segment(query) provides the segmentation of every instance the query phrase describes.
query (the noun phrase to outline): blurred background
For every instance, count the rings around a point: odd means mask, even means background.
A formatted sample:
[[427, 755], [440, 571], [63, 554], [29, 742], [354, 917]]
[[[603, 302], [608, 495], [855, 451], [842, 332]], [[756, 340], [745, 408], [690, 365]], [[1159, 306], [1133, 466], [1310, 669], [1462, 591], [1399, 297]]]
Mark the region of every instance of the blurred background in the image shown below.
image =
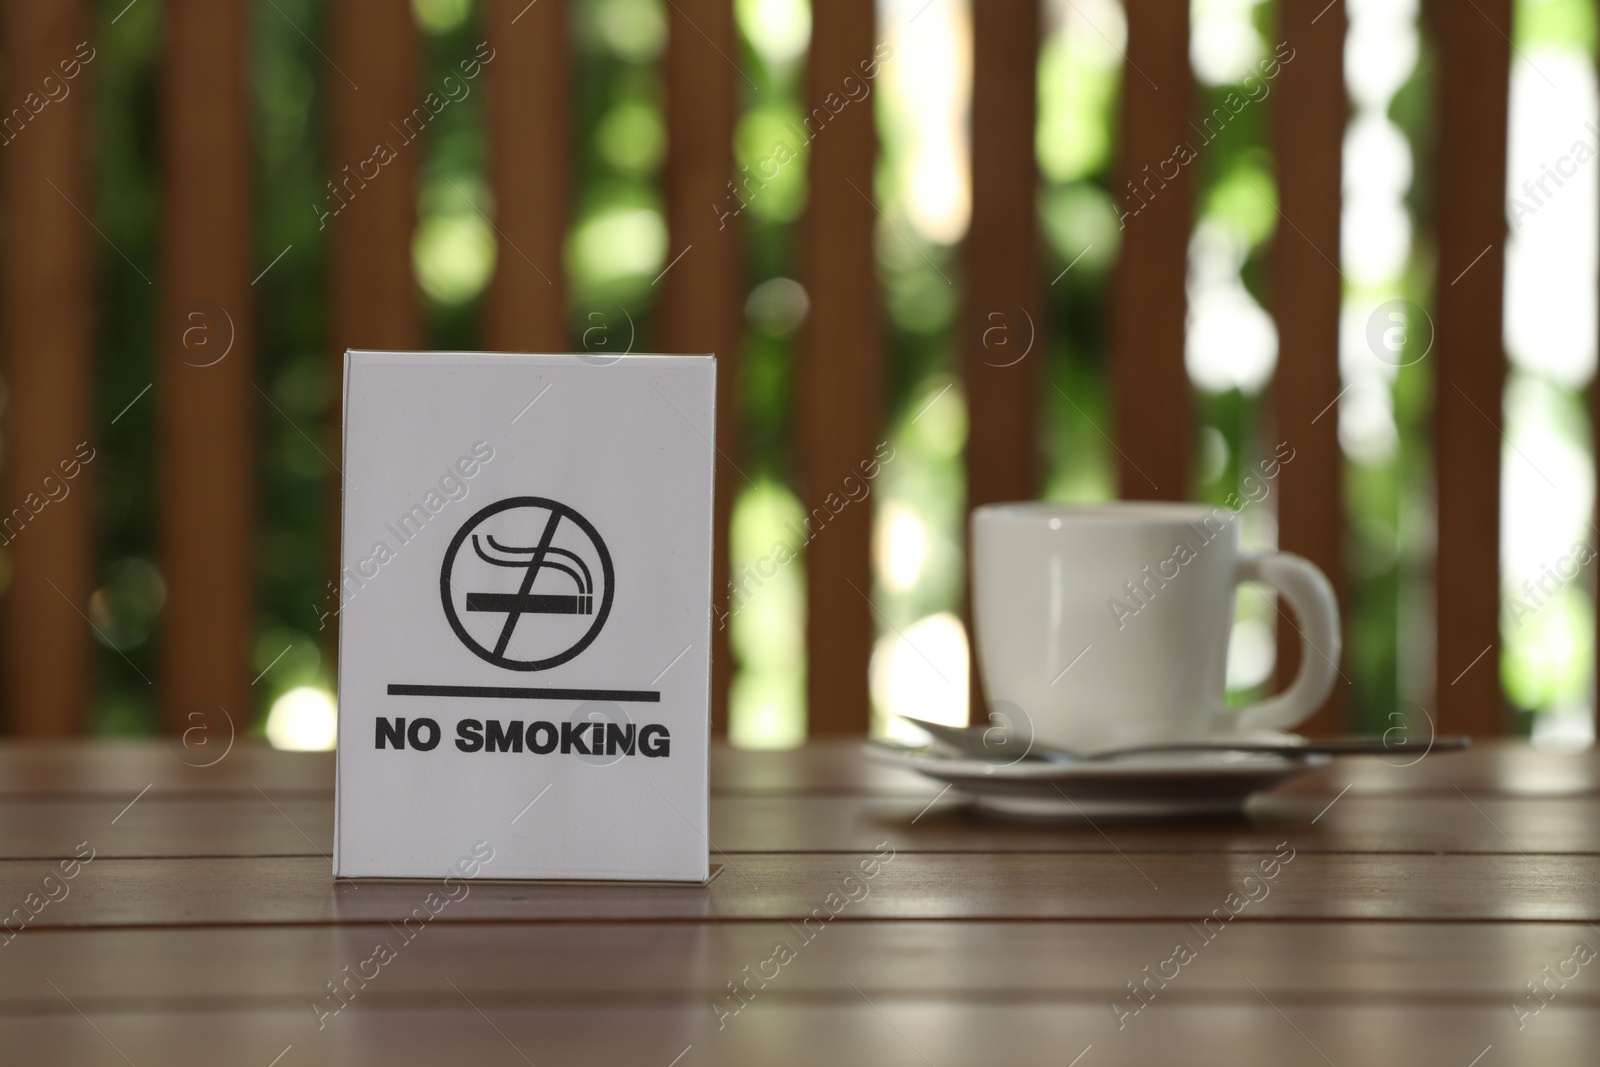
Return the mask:
[[[1346, 615], [1345, 682], [1325, 729], [1378, 731], [1450, 716], [1442, 692], [1475, 687], [1503, 730], [1574, 744], [1594, 737], [1594, 570], [1557, 562], [1592, 542], [1597, 240], [1595, 5], [1585, 0], [1533, 0], [1434, 13], [1412, 0], [1128, 0], [1054, 0], [975, 11], [977, 0], [722, 0], [414, 0], [214, 2], [220, 16], [179, 0], [63, 2], [65, 26], [11, 3], [4, 39], [6, 142], [6, 509], [36, 493], [50, 502], [4, 535], [0, 587], [7, 587], [4, 727], [12, 734], [134, 735], [182, 729], [197, 707], [286, 748], [332, 746], [339, 353], [344, 347], [547, 348], [596, 353], [719, 348], [723, 369], [726, 640], [719, 721], [736, 746], [793, 746], [815, 731], [890, 730], [893, 711], [962, 723], [970, 713], [963, 529], [969, 504], [1000, 495], [1089, 502], [1127, 495], [1183, 496], [1231, 507], [1258, 495], [1260, 465], [1288, 441], [1312, 548], [1281, 536], [1277, 485], [1241, 510], [1246, 545], [1305, 551], [1337, 575]], [[1240, 595], [1228, 662], [1230, 700], [1256, 699], [1280, 677], [1280, 615], [1271, 597]], [[819, 434], [860, 417], [837, 467], [892, 453], [861, 498], [802, 552], [793, 531], [839, 480]], [[1291, 241], [1328, 298], [1324, 342], [1301, 352], [1281, 256]], [[1437, 461], [1457, 433], [1484, 435], [1491, 459], [1460, 506], [1440, 499]], [[1487, 181], [1491, 248], [1447, 262], [1453, 215]], [[1490, 642], [1436, 637], [1451, 574], [1485, 593], [1468, 610]], [[1496, 327], [1455, 334], [1488, 376], [1454, 376], [1449, 306], [1475, 285], [1468, 309]], [[1128, 414], [1146, 376], [1186, 413], [1141, 432]], [[1438, 553], [1462, 528], [1496, 566], [1466, 575]], [[1295, 385], [1295, 423], [1279, 401], [1285, 369], [1317, 359], [1326, 393]], [[1458, 391], [1492, 428], [1450, 430], [1434, 415]], [[1010, 423], [1028, 434], [1015, 464], [992, 458]], [[373, 120], [389, 122], [396, 162], [373, 161]], [[1179, 486], [1144, 458], [1172, 437]], [[94, 451], [75, 479], [60, 464], [82, 440]], [[1324, 151], [1288, 161], [1284, 145], [1322, 136]], [[819, 571], [851, 580], [856, 592], [813, 589]], [[204, 474], [198, 502], [174, 503], [176, 487]], [[430, 116], [414, 142], [401, 121], [420, 104]], [[1450, 79], [1474, 92], [1448, 116]], [[980, 398], [976, 373], [1012, 376]], [[1332, 241], [1304, 234], [1318, 210]], [[711, 335], [683, 317], [722, 317]], [[1465, 130], [1454, 157], [1440, 130]]]

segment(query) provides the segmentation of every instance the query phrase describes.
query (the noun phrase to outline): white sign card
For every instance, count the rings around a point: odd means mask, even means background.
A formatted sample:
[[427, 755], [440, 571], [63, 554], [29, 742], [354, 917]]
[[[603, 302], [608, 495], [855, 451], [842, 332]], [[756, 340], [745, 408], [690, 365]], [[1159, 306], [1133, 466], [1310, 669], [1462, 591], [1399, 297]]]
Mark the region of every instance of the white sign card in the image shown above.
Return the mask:
[[345, 877], [440, 878], [481, 841], [494, 849], [489, 878], [702, 881], [708, 877], [708, 773], [715, 366], [713, 357], [351, 352], [346, 354], [342, 555], [339, 589], [339, 710], [334, 874]]

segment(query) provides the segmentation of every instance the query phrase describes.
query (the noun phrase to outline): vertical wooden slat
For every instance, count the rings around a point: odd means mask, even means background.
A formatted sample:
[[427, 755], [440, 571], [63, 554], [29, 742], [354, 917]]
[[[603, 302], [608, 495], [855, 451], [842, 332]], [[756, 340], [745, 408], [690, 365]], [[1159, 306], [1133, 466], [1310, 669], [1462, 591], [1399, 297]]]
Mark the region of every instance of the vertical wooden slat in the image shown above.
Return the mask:
[[[346, 349], [418, 350], [423, 345], [423, 326], [410, 253], [416, 215], [417, 176], [427, 134], [421, 119], [405, 124], [418, 107], [427, 115], [419, 74], [421, 42], [408, 4], [384, 0], [335, 0], [330, 9], [331, 60], [323, 78], [331, 97], [331, 161], [325, 205], [338, 213], [328, 218], [332, 288], [330, 346], [333, 405], [329, 444], [335, 457], [342, 451], [343, 363]], [[330, 574], [339, 568], [342, 478], [332, 484], [328, 533]], [[369, 182], [358, 171], [380, 143], [389, 147], [394, 155]], [[325, 636], [329, 661], [336, 664], [337, 618]]]
[[1176, 146], [1193, 144], [1194, 85], [1189, 63], [1189, 0], [1127, 0], [1128, 38], [1122, 84], [1118, 178], [1113, 194], [1123, 225], [1120, 257], [1113, 285], [1111, 333], [1114, 361], [1113, 381], [1120, 494], [1131, 499], [1187, 499], [1193, 429], [1192, 393], [1184, 362], [1187, 248], [1192, 225], [1194, 166], [1161, 166], [1173, 157]]
[[[1282, 66], [1275, 85], [1274, 138], [1281, 220], [1274, 236], [1272, 251], [1272, 301], [1279, 338], [1279, 357], [1275, 380], [1276, 438], [1294, 448], [1294, 459], [1280, 470], [1276, 488], [1280, 547], [1312, 560], [1342, 589], [1343, 458], [1337, 436], [1338, 414], [1333, 404], [1341, 389], [1339, 364], [1341, 163], [1343, 137], [1349, 114], [1342, 67], [1346, 24], [1343, 0], [1322, 9], [1320, 4], [1291, 1], [1279, 5], [1279, 37], [1293, 49], [1293, 60]], [[1312, 735], [1338, 734], [1346, 730], [1346, 685], [1340, 684], [1320, 711], [1300, 729]], [[1300, 666], [1300, 623], [1281, 617], [1278, 629], [1278, 679], [1286, 686]]]
[[[423, 330], [411, 254], [416, 208], [416, 182], [428, 124], [415, 116], [417, 109], [430, 119], [419, 82], [420, 42], [409, 4], [385, 0], [338, 0], [332, 7], [332, 68], [323, 75], [332, 95], [332, 150], [329, 203], [340, 212], [327, 220], [331, 241], [335, 374], [342, 377], [343, 352], [348, 348], [408, 350], [421, 347]], [[395, 155], [370, 182], [361, 177], [358, 164], [372, 156], [376, 145], [389, 145]]]
[[[1040, 17], [1038, 0], [998, 0], [973, 5], [974, 75], [972, 106], [972, 220], [966, 247], [964, 369], [969, 428], [965, 452], [968, 509], [992, 502], [1033, 498], [1038, 489], [1038, 386], [1044, 355], [1044, 319], [1039, 285], [1037, 230], [1036, 102]], [[970, 677], [971, 717], [983, 721], [985, 704], [974, 656]]]
[[[666, 59], [668, 143], [665, 187], [669, 241], [667, 270], [657, 284], [662, 289], [657, 307], [660, 346], [667, 352], [716, 354], [717, 362], [715, 521], [713, 568], [713, 618], [723, 620], [728, 603], [730, 517], [735, 495], [750, 485], [738, 466], [740, 405], [738, 367], [745, 285], [741, 250], [742, 228], [731, 218], [721, 219], [715, 207], [728, 201], [728, 185], [734, 174], [733, 142], [737, 86], [743, 78], [732, 62], [741, 52], [729, 0], [675, 0], [670, 9]], [[712, 629], [712, 722], [715, 733], [726, 732], [728, 691], [732, 670], [727, 627], [719, 622]]]
[[[87, 154], [92, 67], [83, 67], [68, 81], [59, 63], [82, 63], [76, 49], [90, 37], [85, 0], [8, 0], [5, 6], [5, 108], [22, 108], [23, 121], [7, 110], [0, 154], [5, 181], [3, 262], [5, 413], [3, 520], [22, 508], [25, 519], [8, 523], [2, 534], [11, 577], [4, 601], [4, 728], [20, 736], [60, 736], [80, 731], [87, 720], [93, 636], [86, 618], [93, 569], [92, 465], [68, 483], [59, 464], [73, 462], [80, 442], [91, 447], [94, 232], [80, 212], [95, 215]], [[70, 94], [31, 113], [47, 76], [55, 94], [67, 85]], [[43, 503], [53, 486], [69, 487], [67, 498]]]
[[1510, 88], [1510, 0], [1482, 0], [1469, 7], [1437, 2], [1431, 10], [1438, 41], [1437, 273], [1434, 384], [1434, 455], [1438, 481], [1437, 678], [1438, 729], [1484, 736], [1504, 733], [1507, 723], [1499, 678], [1499, 477], [1501, 470], [1501, 396], [1506, 384], [1506, 353], [1502, 344], [1502, 288], [1506, 271], [1506, 130]]
[[489, 41], [495, 56], [485, 72], [489, 90], [489, 158], [498, 240], [495, 275], [489, 295], [485, 338], [490, 349], [506, 351], [560, 351], [568, 347], [562, 250], [569, 220], [572, 156], [570, 134], [570, 67], [567, 0], [543, 0], [529, 7], [526, 0], [490, 0], [486, 14]]
[[1437, 237], [1434, 441], [1437, 489], [1436, 617], [1437, 621], [1436, 699], [1439, 730], [1484, 736], [1502, 733], [1508, 724], [1499, 679], [1499, 532], [1502, 402], [1505, 374], [1502, 303], [1506, 225], [1505, 194], [1512, 0], [1475, 0], [1474, 4], [1435, 3], [1432, 9], [1439, 53], [1436, 179]]
[[162, 221], [157, 384], [161, 559], [168, 588], [158, 662], [163, 716], [170, 729], [184, 729], [191, 711], [220, 706], [242, 726], [251, 718], [249, 656], [254, 623], [256, 479], [254, 431], [259, 400], [251, 385], [255, 362], [256, 318], [250, 281], [254, 262], [251, 113], [247, 88], [249, 7], [245, 0], [167, 0], [162, 95]]
[[[822, 124], [811, 143], [808, 206], [803, 224], [802, 277], [812, 301], [803, 341], [797, 426], [804, 507], [827, 514], [825, 498], [840, 493], [844, 477], [861, 475], [860, 463], [872, 460], [882, 437], [884, 353], [873, 240], [877, 217], [872, 201], [876, 139], [871, 106], [848, 106]], [[821, 524], [805, 551], [807, 574], [807, 670], [810, 733], [815, 736], [866, 732], [870, 719], [867, 674], [875, 633], [870, 555], [872, 508], [853, 504]], [[815, 0], [804, 109], [830, 115], [823, 100], [874, 54], [874, 5], [857, 0]]]

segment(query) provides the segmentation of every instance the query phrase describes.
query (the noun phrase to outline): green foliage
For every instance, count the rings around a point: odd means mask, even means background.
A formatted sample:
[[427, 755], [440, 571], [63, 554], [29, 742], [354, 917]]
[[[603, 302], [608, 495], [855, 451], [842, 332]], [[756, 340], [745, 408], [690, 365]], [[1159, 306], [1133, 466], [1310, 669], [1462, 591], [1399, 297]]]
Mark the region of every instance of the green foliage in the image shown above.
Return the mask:
[[260, 446], [260, 568], [258, 636], [251, 653], [261, 703], [246, 712], [258, 729], [272, 700], [297, 684], [332, 685], [332, 631], [319, 624], [319, 608], [330, 602], [327, 585], [336, 568], [333, 533], [328, 518], [339, 497], [338, 474], [331, 462], [339, 417], [332, 404], [339, 369], [328, 347], [327, 257], [330, 230], [317, 217], [334, 164], [327, 154], [328, 80], [341, 77], [304, 35], [326, 41], [325, 7], [310, 0], [278, 0], [279, 11], [269, 5], [255, 9], [253, 27], [255, 100], [260, 160], [258, 258], [261, 269], [283, 255], [256, 283], [261, 334], [257, 381], [271, 403], [258, 399], [256, 417]]
[[159, 87], [160, 5], [136, 5], [112, 26], [122, 4], [104, 3], [96, 5], [93, 122], [99, 177], [93, 205], [83, 205], [107, 240], [96, 246], [100, 310], [96, 328], [102, 352], [98, 367], [95, 478], [100, 557], [104, 562], [99, 581], [103, 620], [136, 640], [120, 640], [115, 648], [98, 638], [91, 726], [98, 733], [133, 734], [153, 731], [156, 721], [154, 689], [156, 662], [151, 629], [127, 625], [147, 613], [158, 592], [147, 583], [143, 595], [127, 597], [125, 576], [152, 567], [156, 559], [154, 449], [158, 404], [148, 387], [155, 383], [155, 290], [159, 196], [155, 104]]
[[1515, 0], [1513, 21], [1513, 39], [1517, 48], [1531, 50], [1548, 45], [1594, 52], [1596, 40], [1596, 13], [1594, 5], [1586, 0]]

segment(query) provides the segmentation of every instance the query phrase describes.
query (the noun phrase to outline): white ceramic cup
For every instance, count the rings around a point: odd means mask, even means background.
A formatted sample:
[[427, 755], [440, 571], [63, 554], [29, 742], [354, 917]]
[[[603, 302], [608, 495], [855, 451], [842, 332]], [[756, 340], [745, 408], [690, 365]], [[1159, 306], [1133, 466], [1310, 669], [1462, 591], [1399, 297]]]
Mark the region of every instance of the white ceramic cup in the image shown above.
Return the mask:
[[[1125, 502], [1093, 505], [1014, 503], [980, 506], [972, 516], [973, 609], [979, 665], [993, 721], [1045, 742], [1081, 751], [1252, 731], [1292, 729], [1325, 701], [1338, 674], [1341, 640], [1337, 601], [1327, 577], [1311, 562], [1288, 553], [1239, 554], [1237, 516], [1226, 508], [1187, 504]], [[1236, 588], [1241, 581], [1265, 582], [1283, 595], [1303, 637], [1300, 672], [1286, 690], [1264, 701], [1231, 711], [1224, 706], [1225, 675]]]

